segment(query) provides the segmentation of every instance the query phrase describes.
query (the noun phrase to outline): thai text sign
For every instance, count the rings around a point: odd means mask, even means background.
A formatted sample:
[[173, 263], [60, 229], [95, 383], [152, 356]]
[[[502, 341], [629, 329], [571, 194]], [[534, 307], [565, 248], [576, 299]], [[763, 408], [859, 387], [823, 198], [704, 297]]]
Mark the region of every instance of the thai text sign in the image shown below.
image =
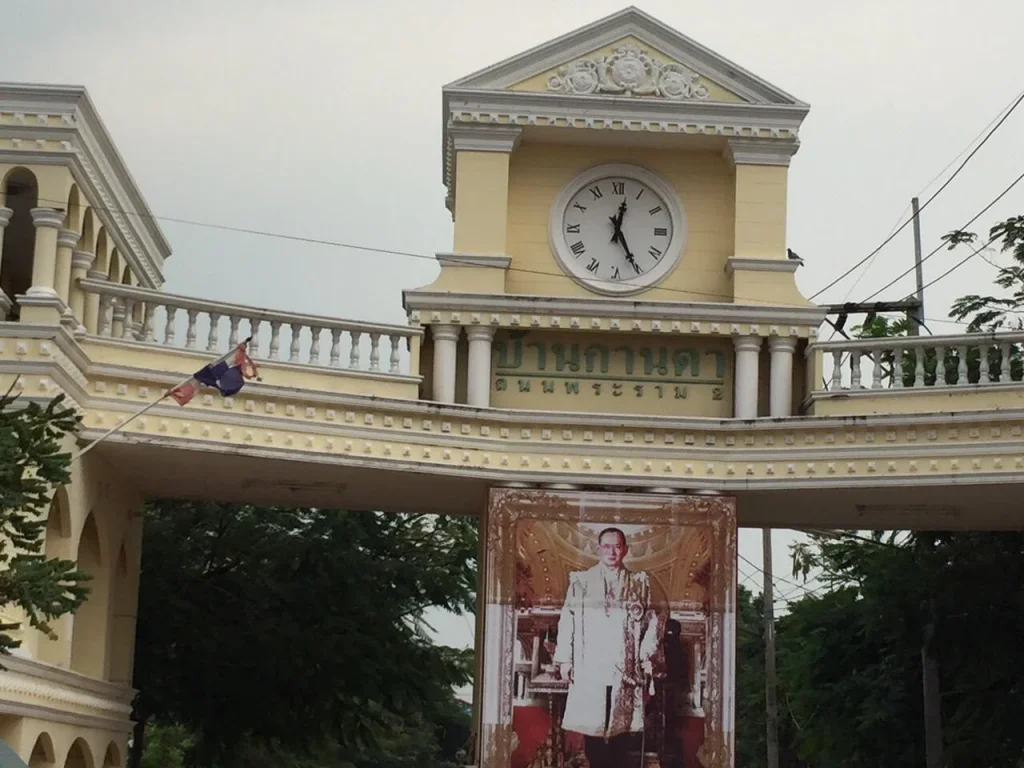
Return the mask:
[[682, 336], [653, 337], [649, 335], [504, 331], [497, 332], [493, 346], [491, 403], [503, 408], [725, 417], [732, 414], [732, 349], [727, 340]]

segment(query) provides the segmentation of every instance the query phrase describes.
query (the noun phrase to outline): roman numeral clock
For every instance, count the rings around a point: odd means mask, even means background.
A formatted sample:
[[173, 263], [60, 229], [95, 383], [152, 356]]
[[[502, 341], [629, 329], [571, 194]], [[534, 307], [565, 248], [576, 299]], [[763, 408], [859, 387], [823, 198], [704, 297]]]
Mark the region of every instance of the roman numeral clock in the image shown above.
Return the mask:
[[626, 164], [609, 164], [591, 168], [573, 179], [560, 193], [551, 210], [549, 232], [553, 252], [562, 269], [577, 282], [592, 291], [610, 295], [623, 295], [636, 293], [655, 286], [676, 268], [684, 251], [687, 231], [685, 213], [681, 203], [670, 185], [646, 169]]

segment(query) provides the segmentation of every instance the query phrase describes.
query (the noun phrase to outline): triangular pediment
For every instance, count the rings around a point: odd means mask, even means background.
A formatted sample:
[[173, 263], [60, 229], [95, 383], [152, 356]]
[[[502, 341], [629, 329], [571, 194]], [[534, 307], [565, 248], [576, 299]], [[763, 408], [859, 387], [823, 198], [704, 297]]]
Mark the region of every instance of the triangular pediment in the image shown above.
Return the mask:
[[505, 91], [570, 95], [649, 98], [679, 101], [701, 101], [761, 104], [802, 105], [799, 100], [634, 7], [631, 7], [449, 84], [444, 90]]

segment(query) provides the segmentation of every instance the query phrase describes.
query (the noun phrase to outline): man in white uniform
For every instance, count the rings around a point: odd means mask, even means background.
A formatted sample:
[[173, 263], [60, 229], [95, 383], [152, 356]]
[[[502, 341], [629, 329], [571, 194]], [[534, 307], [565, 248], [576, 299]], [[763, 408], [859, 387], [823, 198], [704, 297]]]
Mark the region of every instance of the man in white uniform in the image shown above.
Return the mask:
[[606, 528], [598, 534], [599, 563], [587, 570], [570, 574], [566, 598], [560, 616], [554, 661], [559, 667], [560, 675], [570, 683], [562, 725], [564, 730], [583, 734], [585, 742], [585, 753], [591, 768], [625, 768], [629, 734], [643, 731], [644, 699], [653, 676], [661, 674], [663, 665], [662, 644], [666, 618], [665, 606], [653, 598], [650, 579], [647, 573], [629, 571], [622, 562], [629, 551], [625, 535], [618, 528]]

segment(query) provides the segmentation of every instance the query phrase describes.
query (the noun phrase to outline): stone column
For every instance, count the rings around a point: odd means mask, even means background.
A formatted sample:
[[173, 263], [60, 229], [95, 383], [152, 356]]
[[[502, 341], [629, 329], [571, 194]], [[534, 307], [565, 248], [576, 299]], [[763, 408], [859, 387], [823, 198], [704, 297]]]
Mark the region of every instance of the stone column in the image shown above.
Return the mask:
[[495, 331], [494, 327], [475, 325], [467, 328], [467, 336], [469, 345], [468, 357], [467, 404], [472, 406], [485, 407], [490, 406], [491, 363], [491, 347]]
[[54, 276], [54, 289], [65, 304], [69, 304], [72, 264], [72, 253], [74, 248], [80, 240], [80, 233], [65, 228], [58, 231]]
[[796, 339], [789, 337], [773, 337], [769, 339], [770, 361], [770, 416], [774, 418], [792, 416], [792, 383], [793, 357], [796, 347]]
[[735, 418], [746, 419], [755, 419], [758, 414], [759, 357], [762, 340], [759, 336], [738, 336], [734, 338], [735, 358], [734, 374], [735, 380], [734, 413]]
[[457, 343], [461, 330], [461, 326], [451, 325], [431, 325], [431, 332], [434, 343], [433, 358], [433, 400], [442, 403], [454, 403], [455, 397]]
[[[13, 209], [5, 207], [0, 207], [0, 255], [2, 255], [5, 230], [13, 214]], [[13, 305], [12, 299], [5, 294], [0, 288], [0, 322], [5, 320]]]
[[32, 284], [27, 292], [27, 296], [37, 296], [56, 297], [55, 280], [58, 232], [63, 225], [64, 213], [51, 208], [33, 208], [31, 213], [36, 230], [32, 275]]
[[[83, 323], [88, 334], [98, 334], [100, 330], [100, 319], [101, 297], [98, 293], [92, 293], [84, 294], [83, 291], [84, 311]], [[106, 272], [99, 270], [89, 269], [86, 274], [89, 279], [106, 281], [108, 278]]]
[[79, 285], [79, 281], [87, 277], [89, 269], [95, 258], [93, 253], [86, 251], [73, 251], [71, 261], [70, 293], [69, 306], [71, 315], [75, 318], [77, 324], [81, 327], [85, 327], [86, 294]]

